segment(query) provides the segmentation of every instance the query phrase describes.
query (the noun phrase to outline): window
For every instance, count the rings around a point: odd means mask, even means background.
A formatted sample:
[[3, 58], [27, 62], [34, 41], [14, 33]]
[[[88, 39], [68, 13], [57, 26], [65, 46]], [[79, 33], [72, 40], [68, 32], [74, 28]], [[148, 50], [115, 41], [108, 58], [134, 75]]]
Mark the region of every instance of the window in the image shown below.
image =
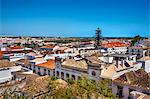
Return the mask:
[[48, 75], [50, 75], [50, 70], [48, 70]]
[[96, 76], [96, 72], [94, 71], [92, 71], [92, 76]]
[[75, 80], [75, 75], [72, 75], [72, 79]]
[[119, 98], [123, 97], [123, 87], [121, 86], [117, 86], [118, 90], [118, 94]]
[[40, 71], [39, 73], [38, 71], [38, 75], [41, 75]]
[[59, 77], [59, 71], [57, 71], [57, 77]]
[[30, 65], [29, 69], [32, 70], [32, 67]]
[[145, 56], [148, 56], [148, 52], [149, 51], [145, 52]]
[[64, 79], [64, 74], [65, 73], [61, 72], [61, 78]]
[[46, 71], [46, 69], [43, 70]]
[[33, 70], [33, 74], [34, 73], [37, 71]]
[[44, 75], [46, 75], [46, 69], [44, 69]]
[[55, 71], [53, 71], [53, 76], [55, 76]]
[[66, 77], [67, 78], [69, 78], [69, 74], [67, 72]]

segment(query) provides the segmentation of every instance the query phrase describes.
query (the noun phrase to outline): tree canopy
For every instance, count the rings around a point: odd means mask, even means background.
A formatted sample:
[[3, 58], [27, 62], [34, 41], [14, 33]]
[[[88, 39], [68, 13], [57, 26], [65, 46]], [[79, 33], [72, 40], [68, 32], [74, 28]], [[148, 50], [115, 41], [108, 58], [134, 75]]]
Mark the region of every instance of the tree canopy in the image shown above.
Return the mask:
[[[36, 83], [31, 84], [33, 85], [28, 86], [30, 90], [26, 92], [21, 92], [20, 90], [20, 95], [17, 96], [16, 92], [11, 92], [11, 94], [9, 93], [5, 93], [4, 98], [5, 99], [7, 97], [17, 97], [23, 99], [30, 99], [34, 98], [47, 99], [99, 99], [97, 98], [104, 99], [116, 99], [112, 93], [112, 89], [110, 88], [106, 88], [106, 83], [109, 82], [111, 86], [111, 81], [105, 80], [104, 80], [100, 83], [93, 80], [88, 79], [88, 77], [82, 77], [78, 80], [69, 79], [65, 81], [66, 80], [59, 79], [55, 77], [50, 77], [52, 78], [41, 79], [45, 82], [49, 81], [47, 82], [50, 82], [46, 85], [48, 90], [46, 91], [38, 91], [39, 86], [41, 86], [39, 82], [37, 86]], [[42, 89], [45, 87], [39, 87]], [[31, 93], [34, 93], [34, 95], [32, 94], [31, 96]], [[32, 92], [33, 91], [35, 92]]]
[[138, 35], [134, 37], [131, 41], [131, 46], [134, 46], [136, 42], [140, 41], [142, 38], [140, 35]]

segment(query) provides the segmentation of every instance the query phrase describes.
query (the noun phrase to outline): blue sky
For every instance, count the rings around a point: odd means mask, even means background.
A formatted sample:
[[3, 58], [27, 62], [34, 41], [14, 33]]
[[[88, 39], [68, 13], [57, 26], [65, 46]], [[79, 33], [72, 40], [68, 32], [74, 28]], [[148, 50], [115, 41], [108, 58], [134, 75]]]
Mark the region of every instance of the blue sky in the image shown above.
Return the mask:
[[99, 26], [102, 31], [103, 36], [108, 37], [129, 37], [139, 35], [147, 37], [150, 29], [149, 22], [150, 12], [149, 10], [150, 0], [0, 0], [1, 7], [0, 14], [0, 31], [1, 35], [22, 36], [51, 36], [74, 37], [72, 36], [81, 37], [93, 37], [95, 32], [94, 30]]

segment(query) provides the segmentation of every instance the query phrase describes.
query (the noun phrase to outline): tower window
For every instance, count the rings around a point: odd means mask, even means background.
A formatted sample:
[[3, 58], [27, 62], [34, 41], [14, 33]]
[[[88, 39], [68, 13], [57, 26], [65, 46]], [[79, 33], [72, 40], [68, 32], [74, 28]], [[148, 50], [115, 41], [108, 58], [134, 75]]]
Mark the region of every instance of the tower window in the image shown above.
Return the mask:
[[96, 76], [96, 72], [94, 71], [92, 71], [92, 76]]

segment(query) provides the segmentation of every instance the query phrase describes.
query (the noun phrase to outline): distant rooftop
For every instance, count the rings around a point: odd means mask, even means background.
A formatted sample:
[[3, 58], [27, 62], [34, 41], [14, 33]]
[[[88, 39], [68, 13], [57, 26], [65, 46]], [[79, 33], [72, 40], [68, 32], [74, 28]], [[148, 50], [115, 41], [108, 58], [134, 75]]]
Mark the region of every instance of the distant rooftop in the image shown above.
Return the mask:
[[37, 66], [44, 67], [51, 69], [55, 69], [56, 66], [55, 61], [56, 60], [50, 59], [52, 60], [48, 60], [48, 61], [43, 63], [37, 64]]
[[139, 87], [143, 88], [147, 90], [150, 90], [150, 83], [147, 82], [150, 82], [150, 75], [143, 70], [141, 69], [139, 70], [138, 70], [134, 72], [133, 71], [131, 72], [126, 73], [122, 75], [118, 78], [114, 80], [114, 82], [119, 83], [120, 83], [133, 86], [135, 87]]
[[83, 69], [87, 69], [88, 67], [87, 68], [88, 65], [85, 60], [81, 60], [77, 61], [73, 59], [66, 59], [62, 64], [62, 66], [72, 67], [77, 68]]
[[135, 56], [137, 55], [125, 54], [112, 54], [112, 56], [119, 57], [126, 57], [131, 56]]
[[145, 61], [150, 60], [150, 57], [148, 56], [144, 57], [143, 57], [139, 60], [141, 60]]
[[102, 44], [102, 46], [107, 48], [118, 47], [125, 47], [129, 46], [129, 45], [122, 42], [110, 42]]

